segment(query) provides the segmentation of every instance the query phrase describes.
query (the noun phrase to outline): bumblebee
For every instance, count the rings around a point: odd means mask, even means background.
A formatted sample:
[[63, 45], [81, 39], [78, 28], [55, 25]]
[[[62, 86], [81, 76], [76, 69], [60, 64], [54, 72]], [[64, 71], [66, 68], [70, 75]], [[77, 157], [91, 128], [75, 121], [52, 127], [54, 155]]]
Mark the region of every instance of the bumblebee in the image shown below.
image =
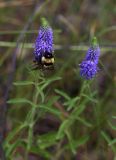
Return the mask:
[[43, 56], [37, 57], [34, 61], [35, 65], [36, 65], [34, 69], [40, 68], [45, 69], [54, 69], [54, 60], [55, 62], [53, 53], [50, 53], [46, 51], [47, 52], [43, 52], [45, 53], [41, 55]]

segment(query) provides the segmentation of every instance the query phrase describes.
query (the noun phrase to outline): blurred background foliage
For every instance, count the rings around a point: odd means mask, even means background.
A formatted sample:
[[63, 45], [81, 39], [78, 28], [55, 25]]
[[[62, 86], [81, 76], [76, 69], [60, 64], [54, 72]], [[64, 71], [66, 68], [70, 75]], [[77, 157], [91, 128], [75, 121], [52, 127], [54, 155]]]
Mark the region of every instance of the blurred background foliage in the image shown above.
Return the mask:
[[[53, 0], [19, 0], [2, 0], [0, 3], [0, 86], [0, 135], [3, 135], [5, 129], [5, 137], [3, 141], [4, 150], [8, 160], [26, 160], [43, 160], [47, 159], [56, 160], [116, 160], [116, 124], [116, 96], [115, 92], [116, 76], [116, 65], [115, 61], [116, 57], [116, 34], [115, 15], [116, 13], [115, 0]], [[52, 27], [54, 31], [55, 63], [55, 71], [43, 71], [43, 73], [38, 70], [32, 72], [31, 69], [33, 62], [33, 45], [37, 36], [41, 17], [45, 17]], [[96, 77], [90, 82], [86, 82], [79, 76], [79, 64], [82, 60], [90, 43], [90, 40], [93, 35], [97, 36], [99, 44], [101, 48], [100, 67], [100, 71]], [[32, 108], [34, 108], [34, 104], [30, 104], [30, 102], [36, 102], [38, 108], [35, 107], [34, 117], [32, 117]], [[6, 107], [6, 103], [5, 95], [10, 100]], [[34, 122], [33, 126], [28, 124]], [[38, 100], [34, 97], [38, 95]], [[34, 82], [36, 78], [37, 84]], [[4, 123], [6, 119], [6, 124]]]

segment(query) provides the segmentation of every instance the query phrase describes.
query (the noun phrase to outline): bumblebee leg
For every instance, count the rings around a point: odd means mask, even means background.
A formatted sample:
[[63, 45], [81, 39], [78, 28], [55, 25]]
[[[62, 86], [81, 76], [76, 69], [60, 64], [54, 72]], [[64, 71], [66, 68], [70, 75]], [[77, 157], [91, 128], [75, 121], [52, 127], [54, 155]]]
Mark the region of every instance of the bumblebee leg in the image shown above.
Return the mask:
[[37, 70], [38, 68], [38, 63], [34, 58], [32, 66], [32, 70]]
[[39, 62], [35, 60], [36, 61], [32, 61], [34, 62], [32, 66], [32, 70], [42, 69], [43, 67], [43, 65]]
[[34, 58], [33, 62], [36, 63], [37, 62]]
[[38, 69], [38, 65], [33, 65], [32, 68], [32, 70], [37, 70]]

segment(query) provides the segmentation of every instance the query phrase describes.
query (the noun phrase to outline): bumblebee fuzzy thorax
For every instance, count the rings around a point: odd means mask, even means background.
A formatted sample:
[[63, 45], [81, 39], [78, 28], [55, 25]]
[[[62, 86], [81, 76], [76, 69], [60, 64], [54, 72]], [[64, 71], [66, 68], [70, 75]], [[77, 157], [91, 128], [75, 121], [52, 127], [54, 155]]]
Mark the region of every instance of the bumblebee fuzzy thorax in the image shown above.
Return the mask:
[[50, 58], [47, 58], [43, 56], [41, 60], [42, 62], [42, 64], [54, 64], [54, 57]]

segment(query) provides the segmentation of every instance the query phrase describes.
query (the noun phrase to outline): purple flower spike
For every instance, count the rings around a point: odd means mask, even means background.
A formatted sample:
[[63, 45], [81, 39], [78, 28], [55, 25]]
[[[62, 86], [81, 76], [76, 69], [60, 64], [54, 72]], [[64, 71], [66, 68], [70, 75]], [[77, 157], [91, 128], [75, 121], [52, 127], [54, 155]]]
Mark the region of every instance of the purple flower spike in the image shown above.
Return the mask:
[[39, 33], [35, 42], [35, 46], [34, 51], [35, 60], [39, 61], [40, 59], [41, 61], [42, 55], [43, 57], [45, 53], [51, 53], [51, 55], [54, 51], [53, 46], [53, 33], [52, 29], [45, 20], [44, 18], [44, 21], [41, 27], [40, 28]]
[[88, 80], [93, 78], [96, 74], [98, 70], [98, 68], [96, 64], [94, 62], [90, 61], [83, 61], [80, 65], [80, 75], [86, 79]]

